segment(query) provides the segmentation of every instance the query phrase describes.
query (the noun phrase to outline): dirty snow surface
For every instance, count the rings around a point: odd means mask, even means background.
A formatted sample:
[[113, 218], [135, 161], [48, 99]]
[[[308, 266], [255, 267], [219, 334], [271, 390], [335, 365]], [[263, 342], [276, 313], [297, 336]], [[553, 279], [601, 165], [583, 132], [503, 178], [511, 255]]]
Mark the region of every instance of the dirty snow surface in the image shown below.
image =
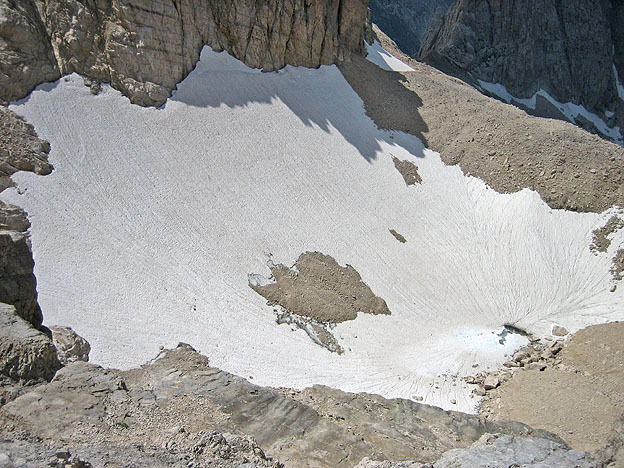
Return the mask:
[[[140, 108], [107, 86], [95, 97], [75, 74], [40, 88], [10, 108], [33, 123], [40, 136], [51, 141], [54, 172], [46, 177], [16, 173], [17, 188], [3, 192], [3, 200], [23, 206], [30, 215], [39, 297], [47, 324], [69, 325], [91, 342], [93, 362], [124, 368], [138, 365], [157, 355], [159, 347], [187, 342], [209, 357], [213, 365], [263, 385], [302, 387], [317, 384], [396, 397], [423, 397], [426, 403], [470, 412], [476, 405], [461, 377], [503, 363], [507, 354], [526, 342], [524, 336], [510, 335], [500, 344], [504, 323], [546, 336], [555, 322], [573, 331], [585, 325], [624, 318], [622, 286], [612, 293], [609, 269], [613, 252], [623, 243], [622, 232], [615, 235], [609, 252], [597, 255], [590, 252], [591, 232], [612, 216], [553, 211], [528, 189], [513, 195], [499, 195], [478, 179], [464, 176], [458, 167], [445, 166], [437, 153], [425, 149], [417, 138], [401, 133], [380, 131], [365, 114], [362, 102], [334, 66], [313, 70], [288, 67], [277, 73], [259, 73], [228, 56], [205, 49], [197, 66], [162, 109]], [[268, 261], [290, 265], [305, 251], [319, 251], [355, 268], [374, 293], [387, 301], [391, 316], [359, 315], [356, 320], [337, 325], [333, 332], [346, 352], [340, 356], [312, 343], [304, 331], [276, 324], [274, 310], [248, 286], [249, 273], [269, 274]], [[392, 156], [415, 163], [423, 182], [408, 187], [394, 166]], [[388, 230], [399, 231], [408, 241], [400, 244]]]

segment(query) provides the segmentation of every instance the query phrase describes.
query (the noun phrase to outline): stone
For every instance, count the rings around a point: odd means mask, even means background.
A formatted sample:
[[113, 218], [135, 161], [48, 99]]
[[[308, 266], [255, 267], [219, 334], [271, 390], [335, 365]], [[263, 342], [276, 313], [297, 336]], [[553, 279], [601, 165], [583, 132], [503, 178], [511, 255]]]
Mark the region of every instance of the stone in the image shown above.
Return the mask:
[[552, 334], [555, 336], [564, 337], [562, 336], [566, 336], [570, 333], [569, 332], [565, 327], [557, 325], [553, 325], [552, 330]]
[[486, 390], [490, 390], [494, 389], [498, 387], [500, 383], [498, 376], [491, 374], [486, 377], [486, 378], [484, 382], [484, 389]]
[[0, 302], [14, 306], [18, 316], [30, 323], [34, 328], [40, 328], [42, 321], [42, 314], [37, 302], [36, 281], [33, 271], [34, 263], [30, 249], [29, 239], [25, 233], [13, 231], [0, 231]]
[[36, 329], [18, 315], [14, 306], [0, 303], [0, 373], [16, 381], [34, 381], [51, 380], [61, 366], [56, 354], [56, 350], [48, 336]]
[[[531, 467], [568, 468], [572, 467], [581, 468], [597, 468], [603, 465], [590, 454], [570, 449], [566, 444], [543, 439], [497, 434], [485, 434], [468, 449], [456, 449], [448, 451], [434, 464], [434, 468], [480, 468], [484, 466], [501, 467]], [[483, 465], [486, 460], [488, 465]]]
[[52, 326], [50, 329], [52, 333], [52, 339], [55, 347], [57, 348], [59, 361], [64, 365], [73, 362], [80, 361], [88, 362], [89, 358], [90, 346], [88, 342], [77, 334], [72, 328], [61, 326]]
[[74, 72], [84, 75], [93, 81], [109, 83], [137, 104], [156, 106], [163, 104], [177, 84], [192, 70], [199, 57], [202, 46], [207, 45], [218, 51], [225, 50], [251, 67], [274, 72], [287, 64], [310, 67], [331, 64], [338, 60], [349, 60], [352, 54], [364, 54], [364, 26], [367, 15], [367, 0], [276, 0], [260, 4], [254, 0], [203, 1], [193, 0], [182, 2], [163, 0], [124, 0], [83, 2], [78, 0], [28, 0], [24, 2], [3, 2], [4, 14], [0, 16], [0, 63], [10, 63], [0, 83], [0, 100], [6, 102], [24, 97], [38, 84]]

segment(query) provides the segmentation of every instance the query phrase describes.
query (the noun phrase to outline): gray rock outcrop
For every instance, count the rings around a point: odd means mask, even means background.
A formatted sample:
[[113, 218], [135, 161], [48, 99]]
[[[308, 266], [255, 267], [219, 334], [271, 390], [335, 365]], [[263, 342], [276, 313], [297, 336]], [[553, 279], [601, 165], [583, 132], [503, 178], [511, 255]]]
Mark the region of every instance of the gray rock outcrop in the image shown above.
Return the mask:
[[72, 328], [63, 326], [52, 326], [50, 329], [52, 333], [52, 337], [53, 343], [58, 352], [58, 360], [64, 365], [72, 362], [81, 361], [88, 362], [89, 358], [90, 347], [89, 343], [75, 332]]
[[[624, 27], [624, 7], [621, 2], [576, 0], [560, 2], [554, 0], [525, 2], [482, 0], [458, 0], [445, 15], [436, 15], [419, 51], [419, 58], [447, 73], [458, 76], [473, 84], [480, 80], [491, 83], [501, 83], [516, 98], [530, 98], [542, 88], [559, 102], [581, 104], [599, 116], [610, 126], [622, 125], [624, 118], [623, 102], [618, 96], [614, 66], [619, 70], [620, 78], [624, 72], [622, 64], [624, 57], [622, 31]], [[562, 118], [558, 110], [544, 101], [538, 104], [537, 114]], [[574, 123], [590, 128], [594, 125], [580, 118]]]
[[[34, 263], [30, 248], [30, 242], [25, 232], [0, 230], [0, 302], [15, 306], [17, 315], [39, 329], [42, 322], [42, 314], [37, 302], [36, 281], [33, 271]], [[0, 216], [4, 211], [4, 206], [0, 206]], [[9, 211], [13, 208], [9, 207]]]
[[0, 374], [13, 380], [22, 382], [46, 380], [50, 380], [61, 366], [57, 358], [56, 349], [49, 338], [17, 315], [14, 307], [9, 305], [0, 303]]
[[381, 28], [385, 33], [393, 39], [402, 51], [413, 57], [417, 55], [423, 39], [426, 35], [432, 19], [439, 9], [443, 15], [448, 10], [455, 0], [370, 0], [369, 5], [371, 13], [371, 21]]
[[2, 0], [0, 20], [0, 63], [8, 64], [1, 69], [0, 100], [5, 102], [25, 97], [37, 83], [54, 80], [61, 75], [77, 72], [95, 81], [108, 82], [139, 105], [161, 105], [178, 83], [191, 71], [199, 57], [202, 46], [207, 45], [218, 51], [225, 50], [248, 65], [268, 71], [280, 69], [287, 64], [312, 67], [349, 59], [353, 53], [363, 54], [363, 28], [367, 13], [366, 0], [275, 0], [264, 2], [249, 0], [208, 1], [146, 0], [83, 1], [73, 0]]
[[434, 468], [481, 468], [485, 466], [491, 467], [546, 468], [597, 468], [602, 466], [600, 462], [585, 452], [574, 451], [565, 445], [549, 440], [537, 438], [530, 438], [498, 434], [485, 434], [468, 449], [457, 449], [446, 452], [439, 461], [434, 464]]

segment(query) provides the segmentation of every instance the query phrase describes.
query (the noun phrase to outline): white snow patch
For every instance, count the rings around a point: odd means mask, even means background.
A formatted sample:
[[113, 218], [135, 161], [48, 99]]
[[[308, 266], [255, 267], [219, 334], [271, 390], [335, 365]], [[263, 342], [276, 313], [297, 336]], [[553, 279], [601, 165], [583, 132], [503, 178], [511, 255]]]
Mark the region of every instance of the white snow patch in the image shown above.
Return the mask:
[[413, 69], [392, 55], [384, 49], [378, 41], [374, 41], [373, 45], [366, 44], [368, 53], [366, 57], [370, 62], [374, 63], [384, 70], [395, 71], [414, 71]]
[[[500, 364], [527, 339], [511, 335], [501, 346], [498, 335], [508, 323], [545, 337], [555, 322], [573, 331], [590, 324], [624, 319], [623, 287], [610, 294], [612, 253], [624, 243], [624, 238], [615, 236], [609, 254], [590, 253], [591, 233], [611, 216], [550, 210], [534, 191], [524, 190], [515, 194], [498, 194], [477, 178], [465, 177], [457, 166], [445, 166], [438, 153], [425, 149], [417, 138], [401, 133], [380, 131], [364, 112], [363, 103], [334, 66], [313, 70], [288, 67], [277, 73], [257, 73], [227, 55], [204, 49], [196, 69], [180, 84], [175, 96], [159, 109], [137, 107], [107, 85], [99, 96], [93, 96], [77, 74], [43, 86], [10, 108], [33, 123], [39, 135], [51, 142], [50, 159], [56, 170], [50, 175], [14, 174], [17, 189], [6, 190], [0, 198], [23, 207], [29, 212], [40, 302], [47, 323], [71, 326], [91, 343], [93, 362], [123, 368], [139, 365], [158, 355], [160, 345], [171, 347], [183, 340], [208, 356], [213, 365], [264, 385], [302, 387], [317, 384], [396, 397], [423, 396], [426, 403], [472, 412], [476, 403], [462, 377]], [[392, 316], [359, 315], [355, 321], [341, 323], [333, 331], [346, 353], [338, 356], [313, 343], [304, 331], [276, 324], [272, 308], [248, 286], [248, 274], [270, 275], [266, 258], [291, 266], [304, 251], [319, 251], [355, 268], [374, 293], [387, 300]], [[393, 164], [392, 156], [417, 163], [423, 184], [407, 187]], [[397, 243], [387, 229], [394, 228], [409, 240], [406, 244]]]
[[478, 79], [479, 84], [483, 89], [496, 96], [507, 103], [517, 102], [528, 108], [535, 110], [537, 96], [541, 96], [547, 100], [563, 114], [570, 122], [575, 123], [577, 118], [581, 116], [593, 123], [598, 131], [603, 135], [611, 139], [620, 145], [624, 145], [624, 138], [619, 127], [610, 127], [597, 115], [587, 110], [584, 106], [575, 104], [571, 102], [563, 103], [558, 101], [542, 89], [538, 91], [530, 98], [517, 98], [510, 94], [504, 85], [497, 83], [489, 83]]

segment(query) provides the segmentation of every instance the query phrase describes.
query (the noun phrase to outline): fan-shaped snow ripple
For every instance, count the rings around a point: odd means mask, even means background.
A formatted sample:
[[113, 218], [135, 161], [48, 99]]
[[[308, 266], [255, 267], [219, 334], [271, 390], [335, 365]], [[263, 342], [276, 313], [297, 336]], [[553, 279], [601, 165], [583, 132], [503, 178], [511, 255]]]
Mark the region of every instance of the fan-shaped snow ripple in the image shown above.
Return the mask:
[[[39, 89], [11, 108], [34, 124], [41, 137], [51, 141], [54, 173], [44, 178], [23, 172], [14, 176], [20, 191], [6, 191], [1, 198], [22, 206], [30, 213], [40, 300], [47, 323], [70, 325], [91, 342], [94, 362], [123, 367], [137, 365], [156, 355], [158, 346], [186, 341], [211, 358], [212, 364], [267, 385], [305, 386], [318, 382], [350, 391], [370, 391], [389, 397], [423, 395], [425, 402], [469, 411], [473, 405], [466, 386], [452, 377], [472, 373], [474, 362], [482, 367], [497, 365], [525, 339], [515, 335], [500, 345], [498, 334], [506, 322], [544, 335], [555, 322], [573, 330], [588, 324], [624, 318], [622, 288], [610, 294], [609, 254], [622, 244], [621, 232], [606, 255], [590, 253], [591, 232], [610, 216], [553, 211], [528, 189], [513, 195], [499, 195], [477, 179], [464, 176], [457, 167], [446, 167], [437, 155], [408, 134], [380, 132], [365, 114], [362, 103], [334, 66], [314, 70], [287, 68], [279, 73], [263, 74], [250, 70], [226, 55], [205, 50], [197, 67], [162, 109], [139, 108], [110, 88], [94, 97], [75, 74]], [[247, 284], [247, 274], [267, 272], [268, 254], [278, 263], [292, 264], [304, 251], [320, 251], [356, 268], [373, 292], [387, 301], [392, 316], [359, 316], [357, 320], [340, 324], [333, 332], [347, 352], [339, 357], [312, 343], [303, 331], [277, 325], [272, 310]], [[423, 182], [407, 188], [391, 157], [416, 162]], [[408, 240], [402, 245], [388, 230], [394, 228]]]

